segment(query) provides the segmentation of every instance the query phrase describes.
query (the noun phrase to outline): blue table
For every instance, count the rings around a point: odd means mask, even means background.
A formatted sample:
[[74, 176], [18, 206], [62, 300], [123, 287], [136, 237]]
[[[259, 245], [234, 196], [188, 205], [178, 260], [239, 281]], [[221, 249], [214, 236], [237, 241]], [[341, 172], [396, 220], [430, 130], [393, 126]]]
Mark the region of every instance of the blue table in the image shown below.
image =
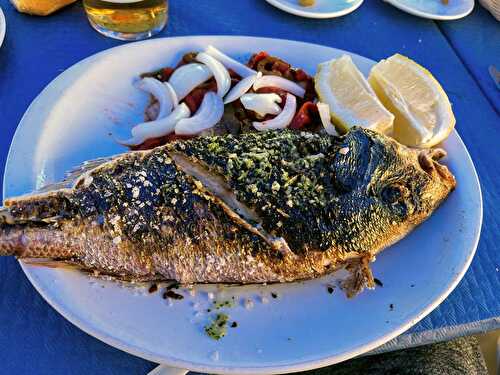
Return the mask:
[[[483, 49], [484, 38], [478, 29], [485, 23], [498, 36], [498, 27], [483, 10], [477, 9], [466, 19], [445, 24], [417, 18], [403, 13], [380, 1], [367, 1], [357, 12], [339, 19], [325, 20], [307, 20], [283, 13], [261, 0], [171, 0], [170, 22], [160, 36], [207, 34], [253, 35], [301, 40], [344, 49], [378, 60], [397, 52], [407, 55], [430, 69], [441, 82], [453, 103], [458, 129], [474, 160], [481, 180], [484, 197], [484, 222], [478, 251], [469, 271], [455, 291], [430, 315], [407, 332], [384, 346], [381, 350], [390, 350], [444, 340], [463, 335], [500, 328], [500, 284], [499, 219], [496, 211], [500, 205], [499, 181], [500, 159], [498, 155], [500, 137], [497, 92], [489, 88], [483, 67], [495, 62], [498, 68], [500, 61], [498, 45]], [[27, 280], [14, 259], [2, 257], [0, 264], [0, 373], [32, 374], [87, 374], [91, 373], [122, 374], [145, 374], [154, 364], [112, 348], [89, 336], [73, 326], [46, 304]], [[17, 125], [28, 105], [53, 78], [76, 62], [94, 53], [122, 43], [98, 35], [88, 25], [80, 4], [75, 4], [48, 18], [39, 18], [17, 14], [6, 0], [0, 0], [7, 19], [7, 36], [0, 52], [0, 170], [4, 167], [8, 148]], [[468, 30], [466, 43], [462, 44], [461, 33]], [[475, 51], [465, 50], [467, 45], [472, 45]]]
[[500, 91], [495, 85], [488, 72], [488, 67], [493, 64], [500, 71], [500, 23], [482, 7], [477, 6], [475, 11], [467, 18], [453, 22], [439, 24], [440, 28], [460, 59], [466, 67], [469, 72], [475, 79], [481, 90], [497, 113], [500, 113]]

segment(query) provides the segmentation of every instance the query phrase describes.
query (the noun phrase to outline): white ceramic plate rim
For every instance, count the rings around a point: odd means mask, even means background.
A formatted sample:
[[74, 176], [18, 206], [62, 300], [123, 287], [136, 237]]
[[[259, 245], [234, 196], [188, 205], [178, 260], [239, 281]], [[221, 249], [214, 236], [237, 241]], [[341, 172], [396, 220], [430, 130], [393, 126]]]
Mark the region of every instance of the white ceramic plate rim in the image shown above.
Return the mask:
[[6, 21], [5, 16], [1, 7], [0, 8], [0, 47], [2, 46], [6, 32]]
[[[455, 273], [445, 290], [429, 304], [412, 317], [408, 319], [396, 329], [352, 350], [316, 360], [308, 361], [296, 361], [289, 365], [268, 366], [226, 367], [217, 366], [216, 364], [208, 366], [165, 356], [161, 357], [141, 348], [116, 338], [103, 331], [91, 326], [76, 314], [59, 305], [53, 296], [37, 284], [29, 270], [23, 262], [19, 262], [25, 273], [36, 289], [56, 311], [82, 330], [108, 344], [134, 355], [159, 363], [164, 363], [179, 368], [187, 368], [191, 370], [202, 372], [232, 374], [268, 374], [303, 371], [334, 364], [369, 351], [381, 345], [402, 333], [422, 319], [441, 303], [457, 285], [467, 270], [474, 255], [479, 239], [480, 230], [482, 222], [482, 197], [478, 178], [469, 154], [464, 146], [466, 160], [471, 164], [474, 178], [470, 183], [478, 185], [479, 191], [479, 222], [474, 235], [473, 247], [459, 272]], [[28, 117], [35, 106], [61, 79], [61, 75], [50, 83], [32, 103], [21, 120], [20, 125]], [[69, 75], [78, 65], [89, 62], [94, 59], [98, 59], [101, 55], [116, 49], [127, 48], [127, 44], [110, 49], [89, 57], [74, 65], [64, 73]], [[19, 126], [14, 136], [9, 152], [6, 164], [6, 172], [10, 163], [20, 132], [21, 126]], [[261, 38], [238, 36], [233, 38], [242, 40], [249, 38], [257, 40], [270, 40], [270, 38]], [[279, 43], [279, 41], [307, 44], [300, 42], [274, 39], [273, 41]], [[194, 37], [178, 37], [169, 39], [188, 40]], [[3, 192], [6, 197], [7, 184], [4, 178]], [[463, 142], [455, 131], [458, 142], [463, 146]], [[200, 38], [217, 38], [222, 36], [203, 36]], [[148, 43], [156, 41], [152, 40], [138, 43]]]
[[401, 10], [413, 15], [424, 18], [436, 20], [454, 20], [459, 19], [465, 17], [471, 13], [474, 8], [475, 3], [472, 0], [470, 3], [470, 7], [465, 11], [460, 13], [447, 15], [443, 15], [437, 14], [421, 11], [405, 4], [398, 0], [383, 0], [386, 2]]
[[298, 16], [309, 18], [323, 19], [340, 17], [348, 14], [354, 11], [361, 6], [364, 0], [358, 0], [351, 5], [342, 10], [333, 12], [329, 12], [313, 11], [305, 9], [303, 10], [292, 7], [286, 4], [281, 0], [265, 0], [270, 4], [288, 13]]

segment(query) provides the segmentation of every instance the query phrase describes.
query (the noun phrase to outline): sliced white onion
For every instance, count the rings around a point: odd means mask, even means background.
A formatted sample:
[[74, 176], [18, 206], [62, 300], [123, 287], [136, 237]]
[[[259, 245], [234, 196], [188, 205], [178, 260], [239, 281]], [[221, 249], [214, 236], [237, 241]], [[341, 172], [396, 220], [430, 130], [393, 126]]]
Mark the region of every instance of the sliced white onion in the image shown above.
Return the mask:
[[192, 91], [196, 87], [207, 80], [212, 77], [212, 73], [210, 69], [203, 64], [195, 63], [189, 63], [191, 64], [184, 65], [176, 69], [171, 76], [168, 82], [172, 87], [177, 95], [177, 99], [180, 101]]
[[254, 75], [258, 72], [241, 63], [226, 55], [211, 45], [210, 45], [205, 49], [205, 53], [213, 57], [223, 64], [226, 68], [231, 69], [243, 78]]
[[317, 105], [318, 110], [321, 121], [324, 128], [326, 132], [330, 135], [337, 136], [339, 135], [336, 130], [334, 126], [331, 122], [331, 118], [329, 105], [324, 103], [319, 102], [315, 105]]
[[240, 100], [243, 106], [247, 109], [256, 112], [259, 116], [264, 116], [267, 114], [276, 115], [281, 112], [281, 107], [276, 103], [281, 103], [281, 98], [278, 94], [272, 93], [262, 94], [248, 93], [241, 96]]
[[161, 119], [171, 113], [173, 106], [173, 100], [168, 89], [166, 87], [162, 82], [154, 78], [150, 77], [145, 77], [138, 83], [138, 87], [142, 90], [151, 94], [158, 100], [159, 104], [159, 110], [158, 114], [157, 119]]
[[179, 100], [175, 91], [171, 85], [171, 84], [167, 82], [163, 82], [163, 84], [167, 87], [167, 91], [168, 90], [172, 100], [173, 106], [175, 109], [179, 104]]
[[217, 93], [220, 97], [224, 97], [229, 90], [231, 86], [231, 78], [229, 73], [222, 63], [221, 63], [216, 59], [208, 54], [203, 52], [199, 52], [196, 57], [196, 60], [202, 63], [208, 67], [211, 71], [216, 81], [217, 85]]
[[295, 95], [300, 97], [304, 97], [305, 93], [305, 89], [301, 86], [294, 82], [289, 80], [282, 77], [270, 75], [265, 75], [260, 78], [254, 83], [253, 87], [255, 91], [263, 87], [274, 87], [282, 89]]
[[225, 96], [224, 104], [228, 104], [238, 99], [250, 89], [257, 79], [258, 79], [262, 76], [262, 72], [257, 72], [259, 73], [244, 78], [233, 87], [229, 93]]
[[125, 140], [116, 140], [121, 144], [128, 146], [135, 146], [139, 145], [148, 139], [160, 137], [167, 135], [173, 132], [177, 123], [182, 119], [185, 119], [189, 117], [191, 113], [188, 107], [185, 103], [182, 103], [174, 109], [170, 114], [170, 115], [164, 118], [149, 122], [142, 123], [137, 125], [131, 130], [132, 138]]
[[294, 95], [287, 93], [285, 105], [281, 113], [274, 118], [263, 122], [253, 122], [254, 128], [260, 131], [265, 131], [277, 129], [283, 129], [287, 127], [291, 122], [294, 118], [297, 106], [296, 99]]
[[224, 112], [224, 105], [221, 97], [213, 92], [207, 92], [204, 96], [202, 103], [196, 114], [189, 118], [182, 119], [175, 125], [175, 133], [181, 135], [194, 135], [211, 128], [221, 120]]

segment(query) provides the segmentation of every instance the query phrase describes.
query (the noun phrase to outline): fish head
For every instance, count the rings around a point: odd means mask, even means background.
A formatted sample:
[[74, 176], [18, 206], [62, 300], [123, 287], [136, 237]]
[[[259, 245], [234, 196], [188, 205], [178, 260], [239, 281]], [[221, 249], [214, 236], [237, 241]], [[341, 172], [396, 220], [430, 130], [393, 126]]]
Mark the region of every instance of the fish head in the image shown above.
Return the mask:
[[356, 128], [347, 134], [341, 146], [349, 148], [351, 163], [357, 163], [357, 166], [351, 166], [350, 170], [355, 171], [352, 177], [356, 178], [357, 190], [372, 197], [373, 209], [385, 213], [385, 217], [389, 218], [392, 223], [418, 224], [430, 215], [456, 186], [456, 180], [447, 167], [438, 161], [446, 156], [444, 149], [415, 149], [404, 146], [391, 138], [363, 128]]

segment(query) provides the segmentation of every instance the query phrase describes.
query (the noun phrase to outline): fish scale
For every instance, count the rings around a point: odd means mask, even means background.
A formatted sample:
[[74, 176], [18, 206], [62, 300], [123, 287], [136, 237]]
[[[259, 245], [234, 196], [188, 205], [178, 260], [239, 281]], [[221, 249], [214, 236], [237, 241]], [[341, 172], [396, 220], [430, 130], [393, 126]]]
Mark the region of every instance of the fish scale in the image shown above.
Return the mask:
[[366, 286], [374, 286], [368, 264], [375, 254], [404, 236], [433, 212], [455, 186], [454, 176], [436, 160], [445, 154], [441, 151], [412, 150], [387, 137], [363, 128], [354, 128], [343, 137], [292, 131], [253, 132], [236, 137], [229, 135], [204, 137], [170, 144], [148, 151], [132, 152], [87, 163], [69, 174], [67, 180], [26, 196], [7, 199], [0, 211], [0, 255], [14, 255], [20, 258], [47, 258], [75, 264], [84, 269], [107, 274], [126, 280], [176, 280], [182, 283], [252, 283], [299, 280], [321, 276], [341, 267], [347, 267], [354, 275], [347, 284], [348, 295], [353, 295]]

